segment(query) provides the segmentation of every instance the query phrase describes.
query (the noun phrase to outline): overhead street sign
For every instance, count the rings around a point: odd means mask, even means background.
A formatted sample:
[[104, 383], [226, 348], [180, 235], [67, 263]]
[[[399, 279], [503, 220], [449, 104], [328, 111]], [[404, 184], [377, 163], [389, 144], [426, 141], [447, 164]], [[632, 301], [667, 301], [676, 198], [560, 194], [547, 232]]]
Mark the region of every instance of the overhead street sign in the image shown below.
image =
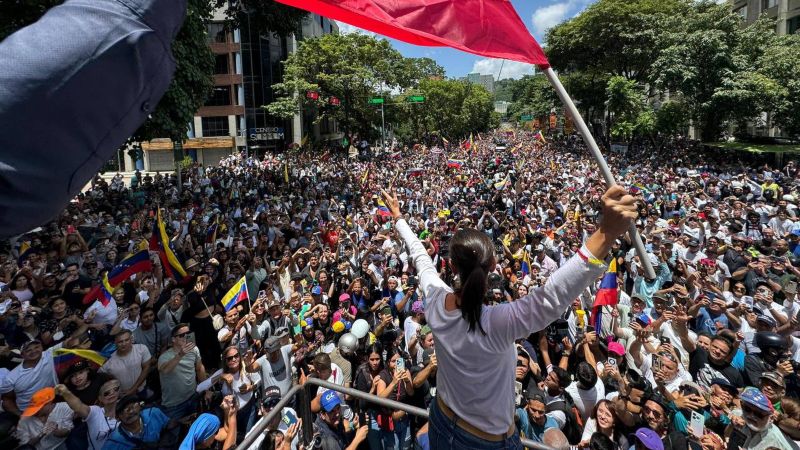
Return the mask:
[[527, 121], [532, 121], [533, 119], [532, 115], [521, 115], [520, 120], [524, 122]]
[[371, 98], [369, 101], [370, 104], [382, 104], [384, 103], [384, 99], [382, 98]]
[[413, 96], [408, 96], [406, 99], [407, 102], [412, 103], [420, 103], [425, 101], [425, 97], [422, 95], [411, 95]]

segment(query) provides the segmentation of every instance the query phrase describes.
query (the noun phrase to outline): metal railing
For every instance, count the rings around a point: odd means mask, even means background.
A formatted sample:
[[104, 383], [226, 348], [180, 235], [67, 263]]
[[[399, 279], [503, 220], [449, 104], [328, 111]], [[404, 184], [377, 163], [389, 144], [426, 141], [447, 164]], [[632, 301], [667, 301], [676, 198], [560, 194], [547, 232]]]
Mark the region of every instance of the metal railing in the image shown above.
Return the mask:
[[[380, 406], [403, 411], [407, 413], [428, 419], [428, 410], [363, 392], [359, 390], [338, 385], [317, 378], [308, 378], [304, 385], [295, 385], [280, 400], [265, 417], [261, 418], [247, 434], [244, 440], [237, 446], [235, 450], [247, 450], [259, 436], [263, 434], [270, 423], [282, 413], [282, 409], [293, 400], [295, 396], [299, 394], [298, 409], [298, 415], [303, 421], [303, 427], [302, 434], [305, 442], [310, 442], [313, 438], [313, 424], [310, 403], [312, 399], [309, 394], [309, 387], [312, 385], [336, 391]], [[554, 450], [552, 447], [526, 439], [521, 439], [522, 444], [528, 448], [538, 450]]]

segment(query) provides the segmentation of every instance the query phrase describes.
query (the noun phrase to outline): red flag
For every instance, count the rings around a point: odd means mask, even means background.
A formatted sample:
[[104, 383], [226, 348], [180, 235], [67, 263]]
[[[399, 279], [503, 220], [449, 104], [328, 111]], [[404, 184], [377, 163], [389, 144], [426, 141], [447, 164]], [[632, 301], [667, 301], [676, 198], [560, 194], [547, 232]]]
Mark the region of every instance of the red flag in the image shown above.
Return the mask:
[[278, 2], [309, 11], [411, 44], [427, 46], [447, 46], [474, 54], [535, 64], [545, 69], [550, 66], [540, 46], [530, 34], [509, 0], [290, 0], [277, 0]]

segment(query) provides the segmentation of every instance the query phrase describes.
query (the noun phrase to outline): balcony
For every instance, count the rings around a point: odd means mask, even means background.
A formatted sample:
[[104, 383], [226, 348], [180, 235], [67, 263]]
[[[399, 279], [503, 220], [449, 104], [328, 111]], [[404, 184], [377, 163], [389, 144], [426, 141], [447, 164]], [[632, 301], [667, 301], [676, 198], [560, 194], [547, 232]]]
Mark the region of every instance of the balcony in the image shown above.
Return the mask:
[[245, 110], [244, 106], [230, 105], [226, 105], [224, 106], [204, 106], [199, 109], [196, 115], [200, 117], [226, 116], [235, 115], [244, 115]]
[[214, 54], [223, 54], [239, 52], [241, 48], [241, 43], [228, 42], [222, 43], [213, 42], [209, 44], [211, 49]]
[[213, 81], [215, 86], [220, 86], [239, 85], [243, 83], [243, 76], [240, 74], [217, 74], [213, 76]]

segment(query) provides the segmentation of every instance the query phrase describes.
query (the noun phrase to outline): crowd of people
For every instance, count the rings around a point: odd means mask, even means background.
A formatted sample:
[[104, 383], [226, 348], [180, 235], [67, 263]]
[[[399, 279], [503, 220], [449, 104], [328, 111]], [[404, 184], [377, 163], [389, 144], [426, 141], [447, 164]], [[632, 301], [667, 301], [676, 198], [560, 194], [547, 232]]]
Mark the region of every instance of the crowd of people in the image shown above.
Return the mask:
[[[0, 438], [5, 445], [42, 449], [235, 448], [293, 387], [311, 377], [422, 408], [435, 402], [437, 390], [437, 336], [426, 323], [426, 293], [421, 287], [418, 270], [396, 228], [380, 190], [395, 192], [404, 220], [421, 241], [439, 277], [450, 285], [462, 283], [451, 265], [450, 242], [457, 230], [471, 228], [486, 234], [495, 245], [496, 268], [488, 274], [485, 307], [517, 301], [540, 288], [573, 257], [599, 225], [604, 187], [594, 161], [576, 136], [548, 141], [529, 132], [508, 130], [479, 136], [471, 145], [400, 148], [364, 157], [346, 152], [289, 152], [256, 158], [233, 154], [214, 168], [197, 165], [182, 174], [182, 187], [174, 175], [98, 178], [51, 223], [0, 245]], [[514, 424], [521, 437], [558, 448], [623, 449], [792, 449], [800, 442], [800, 329], [797, 281], [800, 276], [800, 180], [795, 162], [779, 167], [749, 163], [677, 138], [660, 152], [608, 153], [608, 161], [623, 187], [639, 197], [639, 228], [657, 277], [647, 278], [627, 236], [618, 240], [604, 262], [611, 270], [574, 300], [557, 320], [516, 343]], [[313, 389], [309, 406], [292, 400], [262, 432], [250, 449], [430, 449], [427, 420], [331, 390]], [[109, 287], [106, 276], [134, 253], [150, 248], [149, 268]], [[221, 303], [242, 278], [248, 296], [234, 305]], [[172, 259], [152, 245], [162, 219]], [[301, 408], [311, 408], [313, 440], [304, 441]], [[490, 400], [496, 386], [464, 386]], [[595, 308], [598, 291], [612, 289], [613, 300]], [[464, 361], [464, 371], [491, 371]], [[94, 295], [102, 285], [109, 295]]]

